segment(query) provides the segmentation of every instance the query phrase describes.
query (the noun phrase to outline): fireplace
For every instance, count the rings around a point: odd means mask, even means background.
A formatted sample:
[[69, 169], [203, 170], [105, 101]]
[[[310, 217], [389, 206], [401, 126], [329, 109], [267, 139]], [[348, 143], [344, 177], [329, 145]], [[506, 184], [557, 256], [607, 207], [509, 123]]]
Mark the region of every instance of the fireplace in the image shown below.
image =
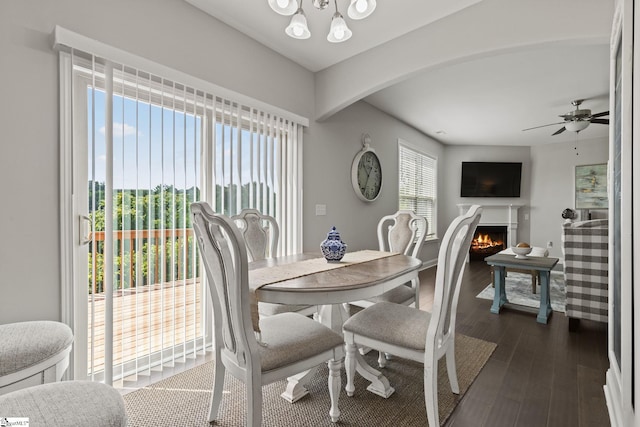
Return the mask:
[[495, 254], [507, 248], [507, 226], [488, 226], [478, 225], [470, 247], [469, 256], [470, 260], [482, 260], [488, 256]]
[[[485, 226], [492, 229], [499, 228], [506, 231], [502, 238], [503, 244], [503, 248], [514, 247], [518, 241], [518, 210], [525, 205], [507, 204], [482, 205], [483, 210], [477, 231], [481, 231]], [[465, 214], [471, 206], [470, 204], [458, 204], [459, 215]], [[475, 259], [484, 259], [485, 255], [478, 254]], [[477, 255], [475, 253], [466, 259], [469, 260]], [[489, 253], [488, 256], [494, 253]]]

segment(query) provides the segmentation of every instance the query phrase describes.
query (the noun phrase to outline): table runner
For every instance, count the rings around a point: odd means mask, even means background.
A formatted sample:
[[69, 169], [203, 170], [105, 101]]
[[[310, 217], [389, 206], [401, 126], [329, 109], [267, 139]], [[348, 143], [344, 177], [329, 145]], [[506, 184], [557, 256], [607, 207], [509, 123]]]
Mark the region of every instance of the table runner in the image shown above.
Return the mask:
[[322, 257], [269, 267], [261, 268], [249, 271], [250, 297], [251, 314], [254, 331], [260, 333], [259, 323], [258, 301], [256, 291], [263, 286], [313, 274], [326, 271], [396, 255], [398, 253], [369, 250], [358, 251], [347, 253], [340, 262], [334, 263], [329, 263]]

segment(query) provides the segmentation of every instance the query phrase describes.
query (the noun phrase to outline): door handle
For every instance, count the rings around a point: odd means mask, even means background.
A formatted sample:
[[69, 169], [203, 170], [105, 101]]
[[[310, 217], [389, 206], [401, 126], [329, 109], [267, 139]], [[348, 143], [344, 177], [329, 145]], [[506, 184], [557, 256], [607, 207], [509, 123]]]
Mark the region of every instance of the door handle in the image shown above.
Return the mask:
[[88, 216], [84, 215], [79, 215], [79, 244], [84, 245], [88, 244], [92, 242], [92, 224], [91, 220]]

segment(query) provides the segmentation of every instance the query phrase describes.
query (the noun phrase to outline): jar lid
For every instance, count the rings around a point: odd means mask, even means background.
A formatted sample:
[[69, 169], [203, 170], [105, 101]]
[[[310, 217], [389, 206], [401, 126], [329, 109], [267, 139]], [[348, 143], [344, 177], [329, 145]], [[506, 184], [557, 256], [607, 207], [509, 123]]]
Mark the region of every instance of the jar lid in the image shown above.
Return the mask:
[[331, 240], [340, 240], [340, 233], [337, 231], [335, 226], [333, 226], [331, 230], [329, 232], [327, 236], [328, 239]]

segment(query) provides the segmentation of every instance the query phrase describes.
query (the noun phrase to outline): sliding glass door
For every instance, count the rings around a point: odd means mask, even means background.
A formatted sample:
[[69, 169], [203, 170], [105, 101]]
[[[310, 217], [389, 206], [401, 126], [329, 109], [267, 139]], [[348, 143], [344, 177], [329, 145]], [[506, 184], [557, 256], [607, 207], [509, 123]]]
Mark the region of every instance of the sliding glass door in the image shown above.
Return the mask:
[[232, 216], [244, 208], [255, 208], [276, 218], [281, 230], [280, 255], [300, 252], [302, 244], [301, 197], [302, 127], [296, 122], [215, 94], [206, 89], [185, 84], [71, 48], [60, 51], [61, 71], [61, 121], [63, 193], [62, 215], [73, 238], [65, 240], [72, 255], [66, 268], [72, 269], [72, 282], [63, 293], [63, 300], [71, 301], [63, 316], [73, 325], [75, 335], [74, 378], [115, 383], [193, 357], [211, 344], [210, 323], [205, 283], [200, 280], [200, 264], [191, 226], [190, 206], [194, 201], [207, 200], [217, 212]]
[[117, 380], [192, 356], [204, 348], [206, 341], [205, 293], [199, 278], [199, 264], [189, 216], [189, 204], [201, 199], [201, 183], [202, 145], [211, 119], [197, 93], [182, 86], [92, 57], [78, 55], [73, 57], [73, 113], [76, 153], [81, 153], [85, 160], [77, 159], [75, 174], [75, 196], [82, 239], [79, 243], [76, 260], [79, 281], [86, 290], [86, 305], [78, 314], [86, 325], [86, 345], [86, 372], [75, 372], [77, 376], [103, 381]]

